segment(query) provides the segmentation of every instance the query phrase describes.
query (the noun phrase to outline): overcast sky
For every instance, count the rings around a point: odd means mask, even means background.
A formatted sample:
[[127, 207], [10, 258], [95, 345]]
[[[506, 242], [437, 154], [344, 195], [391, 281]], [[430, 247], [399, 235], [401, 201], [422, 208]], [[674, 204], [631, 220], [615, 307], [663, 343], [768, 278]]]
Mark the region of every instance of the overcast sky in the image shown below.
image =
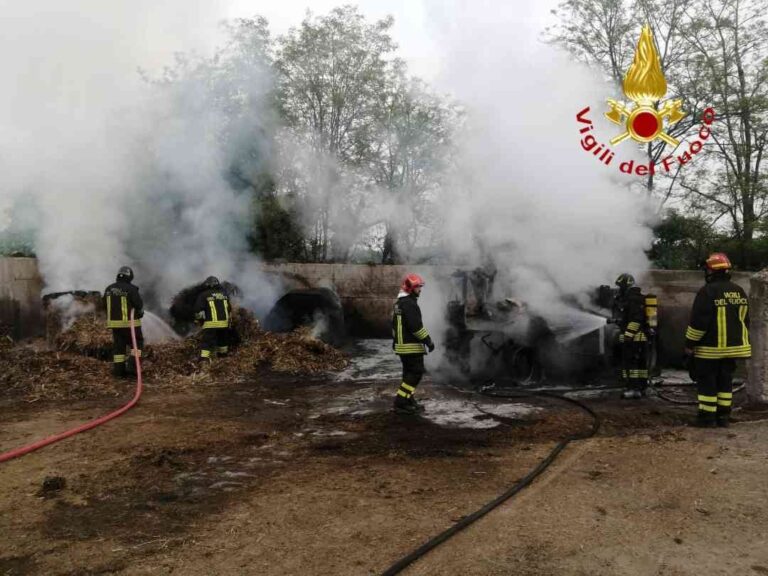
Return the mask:
[[[276, 35], [284, 33], [291, 27], [300, 24], [309, 8], [314, 14], [323, 14], [338, 6], [348, 3], [356, 4], [370, 20], [380, 19], [390, 14], [396, 19], [392, 34], [399, 47], [399, 55], [407, 60], [412, 73], [432, 82], [443, 68], [440, 33], [446, 23], [460, 30], [460, 22], [451, 22], [451, 14], [444, 12], [444, 3], [439, 0], [362, 0], [358, 2], [345, 2], [341, 0], [273, 0], [258, 2], [251, 0], [228, 0], [225, 9], [226, 18], [247, 17], [259, 14], [269, 19], [272, 32]], [[526, 22], [535, 37], [551, 20], [550, 10], [558, 4], [553, 0], [517, 0], [513, 2], [501, 0], [473, 0], [462, 3], [486, 15], [491, 20], [497, 17], [499, 10], [508, 12], [512, 3], [520, 21]], [[473, 38], [466, 38], [468, 45], [473, 42]]]

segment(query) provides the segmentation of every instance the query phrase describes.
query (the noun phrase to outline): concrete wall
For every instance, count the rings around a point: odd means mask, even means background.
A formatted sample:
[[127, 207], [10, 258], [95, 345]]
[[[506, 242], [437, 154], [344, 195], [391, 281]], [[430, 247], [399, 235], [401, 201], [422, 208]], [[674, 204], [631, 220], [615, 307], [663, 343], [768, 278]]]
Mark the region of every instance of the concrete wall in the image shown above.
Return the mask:
[[[334, 288], [340, 296], [348, 319], [370, 328], [383, 335], [388, 335], [392, 301], [397, 293], [401, 278], [408, 272], [415, 271], [439, 282], [447, 282], [450, 275], [456, 268], [451, 266], [380, 266], [333, 264], [268, 264], [264, 266], [266, 272], [283, 278], [287, 289], [307, 287], [325, 287]], [[684, 348], [684, 335], [695, 293], [704, 285], [704, 274], [699, 271], [676, 271], [654, 270], [638, 280], [644, 292], [657, 294], [659, 301], [659, 330], [666, 361], [681, 362]], [[749, 291], [751, 273], [734, 273], [733, 280]]]
[[[655, 270], [638, 279], [644, 293], [652, 293], [657, 295], [659, 300], [659, 340], [660, 362], [664, 365], [681, 365], [683, 360], [685, 339], [684, 335], [689, 320], [690, 312], [695, 296], [704, 283], [704, 273], [699, 271], [677, 271]], [[732, 279], [749, 293], [751, 273], [743, 273], [737, 272], [733, 274]]]
[[391, 329], [391, 317], [392, 305], [397, 295], [402, 278], [409, 272], [417, 272], [428, 278], [446, 279], [456, 267], [422, 266], [390, 266], [335, 264], [265, 264], [263, 269], [266, 273], [280, 278], [286, 290], [305, 288], [325, 287], [334, 289], [339, 296], [344, 310], [346, 324], [351, 334], [371, 334], [383, 337], [389, 336]]
[[33, 258], [0, 258], [0, 323], [11, 327], [11, 336], [17, 339], [39, 335], [43, 329], [43, 324], [41, 304], [41, 292], [43, 284], [37, 269], [37, 261]]

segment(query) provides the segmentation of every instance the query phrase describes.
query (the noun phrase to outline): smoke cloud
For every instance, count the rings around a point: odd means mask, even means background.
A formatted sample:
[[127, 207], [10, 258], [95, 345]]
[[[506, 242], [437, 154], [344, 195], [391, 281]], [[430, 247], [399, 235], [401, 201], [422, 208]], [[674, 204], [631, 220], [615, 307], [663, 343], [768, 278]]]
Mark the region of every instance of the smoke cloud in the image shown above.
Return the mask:
[[[211, 274], [237, 282], [252, 298], [269, 301], [271, 291], [258, 276], [253, 259], [248, 256], [245, 234], [252, 216], [251, 197], [232, 186], [226, 175], [238, 161], [254, 172], [268, 156], [269, 113], [262, 104], [272, 81], [265, 70], [251, 64], [240, 86], [212, 85], [204, 76], [192, 74], [171, 83], [147, 82], [138, 71], [142, 68], [149, 77], [157, 78], [176, 52], [207, 52], [220, 41], [220, 3], [154, 2], [147, 0], [121, 2], [33, 0], [24, 3], [0, 1], [0, 64], [8, 81], [0, 96], [0, 229], [15, 225], [34, 229], [34, 244], [47, 291], [101, 288], [113, 280], [118, 267], [127, 264], [135, 268], [137, 282], [157, 303], [165, 305], [176, 291]], [[219, 91], [239, 89], [245, 104], [238, 114], [224, 113]], [[247, 160], [239, 158], [245, 138], [249, 139]]]
[[[171, 83], [145, 82], [137, 71], [141, 67], [156, 79], [175, 52], [208, 51], [222, 40], [216, 24], [225, 14], [217, 2], [205, 9], [176, 0], [164, 3], [33, 0], [23, 3], [0, 0], [0, 63], [9, 81], [0, 95], [0, 231], [11, 226], [35, 229], [35, 247], [48, 290], [99, 289], [111, 281], [119, 265], [133, 265], [140, 285], [159, 304], [166, 304], [177, 290], [212, 274], [239, 284], [255, 309], [273, 301], [273, 290], [261, 280], [245, 239], [252, 217], [251, 194], [229, 177], [234, 166], [247, 177], [268, 165], [276, 127], [267, 103], [272, 82], [268, 70], [244, 61], [243, 69], [212, 84], [205, 74], [190, 73]], [[452, 261], [481, 266], [491, 253], [500, 272], [496, 284], [552, 321], [568, 312], [562, 298], [613, 280], [620, 271], [639, 273], [648, 266], [643, 251], [649, 244], [652, 208], [615, 166], [607, 167], [581, 148], [576, 113], [590, 105], [596, 140], [606, 142], [613, 135], [601, 118], [605, 97], [618, 95], [597, 73], [576, 64], [538, 38], [543, 23], [534, 10], [537, 4], [424, 0], [430, 35], [441, 56], [435, 88], [462, 103], [466, 111], [466, 130], [460, 134], [456, 166], [434, 198], [432, 213]], [[340, 244], [351, 245], [362, 232], [359, 214], [407, 214], [412, 209], [388, 198], [349, 212], [349, 226], [338, 231]], [[642, 160], [634, 145], [628, 141], [613, 148], [625, 159]], [[234, 112], [221, 106], [226, 93], [237, 93], [243, 108]], [[356, 205], [356, 198], [344, 197], [344, 210]], [[338, 183], [351, 191], [353, 182]]]
[[492, 254], [499, 271], [496, 284], [507, 288], [503, 296], [514, 296], [525, 301], [535, 311], [554, 323], [571, 314], [562, 296], [580, 294], [602, 283], [611, 283], [621, 271], [639, 273], [648, 267], [644, 251], [652, 241], [648, 223], [654, 211], [643, 195], [628, 185], [638, 179], [621, 175], [617, 168], [619, 152], [626, 159], [641, 159], [631, 142], [617, 145], [617, 160], [609, 167], [582, 149], [576, 113], [590, 105], [597, 141], [607, 143], [612, 134], [601, 120], [605, 97], [614, 96], [615, 87], [608, 85], [596, 72], [581, 66], [539, 39], [543, 24], [532, 3], [482, 3], [456, 1], [428, 3], [445, 59], [438, 87], [454, 95], [467, 107], [467, 129], [460, 139], [458, 165], [438, 203], [448, 248], [456, 257], [478, 267]]

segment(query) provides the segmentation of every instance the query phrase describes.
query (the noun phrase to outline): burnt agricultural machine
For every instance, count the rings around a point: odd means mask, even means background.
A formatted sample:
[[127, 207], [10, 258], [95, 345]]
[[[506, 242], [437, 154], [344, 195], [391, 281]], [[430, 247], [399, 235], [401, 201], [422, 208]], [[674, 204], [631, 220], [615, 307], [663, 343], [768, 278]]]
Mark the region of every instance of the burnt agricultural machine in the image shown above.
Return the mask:
[[486, 267], [469, 270], [458, 270], [451, 275], [451, 291], [447, 305], [447, 316], [449, 327], [446, 340], [446, 351], [448, 363], [469, 380], [504, 377], [521, 384], [541, 382], [545, 377], [559, 379], [567, 376], [578, 381], [592, 380], [613, 363], [612, 351], [617, 329], [609, 324], [610, 308], [603, 308], [595, 299], [586, 306], [575, 301], [558, 306], [557, 312], [545, 318], [531, 310], [525, 302], [513, 297], [497, 297], [496, 268]]

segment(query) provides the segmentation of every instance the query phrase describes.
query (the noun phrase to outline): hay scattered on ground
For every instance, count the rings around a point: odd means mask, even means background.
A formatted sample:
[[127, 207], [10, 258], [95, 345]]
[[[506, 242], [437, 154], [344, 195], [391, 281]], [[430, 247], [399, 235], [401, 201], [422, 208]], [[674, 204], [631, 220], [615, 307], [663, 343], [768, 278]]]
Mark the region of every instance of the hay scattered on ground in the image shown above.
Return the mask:
[[96, 397], [123, 396], [131, 386], [128, 382], [111, 379], [111, 364], [94, 358], [60, 352], [38, 351], [25, 346], [19, 346], [12, 349], [0, 352], [0, 365], [4, 366], [0, 372], [0, 397], [21, 398], [28, 402], [35, 402], [39, 400], [77, 400]]
[[[263, 331], [251, 313], [238, 308], [233, 314], [233, 327], [236, 331], [238, 343], [227, 358], [215, 358], [210, 364], [199, 361], [200, 333], [179, 341], [146, 346], [142, 363], [147, 388], [183, 389], [204, 384], [247, 380], [264, 368], [283, 373], [311, 375], [341, 370], [349, 363], [344, 353], [313, 337], [309, 328], [303, 328], [287, 334], [276, 334]], [[0, 371], [0, 396], [23, 397], [26, 401], [76, 399], [110, 396], [125, 396], [131, 386], [130, 381], [117, 380], [111, 377], [111, 334], [104, 326], [104, 319], [92, 314], [78, 319], [70, 329], [56, 338], [56, 351], [37, 351], [29, 347], [0, 348], [0, 365], [7, 368]]]

